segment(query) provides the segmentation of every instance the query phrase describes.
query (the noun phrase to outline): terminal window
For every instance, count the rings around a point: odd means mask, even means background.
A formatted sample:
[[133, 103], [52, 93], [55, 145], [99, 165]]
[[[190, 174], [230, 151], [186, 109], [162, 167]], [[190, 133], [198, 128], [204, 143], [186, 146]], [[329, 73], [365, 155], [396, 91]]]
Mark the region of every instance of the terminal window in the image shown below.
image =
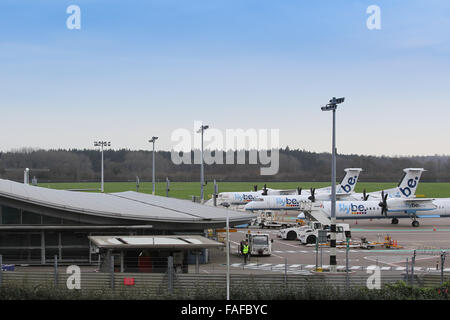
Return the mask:
[[1, 217], [2, 217], [1, 222], [3, 224], [19, 224], [21, 223], [20, 210], [18, 209], [6, 206], [2, 206], [1, 211], [2, 212]]

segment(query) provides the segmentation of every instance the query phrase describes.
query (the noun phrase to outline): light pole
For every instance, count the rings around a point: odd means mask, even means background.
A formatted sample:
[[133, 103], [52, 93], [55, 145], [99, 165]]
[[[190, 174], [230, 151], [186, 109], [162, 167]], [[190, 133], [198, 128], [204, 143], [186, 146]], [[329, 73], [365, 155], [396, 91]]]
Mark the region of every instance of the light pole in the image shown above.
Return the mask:
[[24, 173], [24, 184], [27, 184], [28, 186], [29, 182], [29, 173], [30, 169], [29, 168], [25, 168]]
[[229, 218], [228, 207], [230, 206], [229, 203], [225, 202], [221, 204], [226, 208], [226, 242], [227, 262], [227, 300], [230, 300], [230, 261], [229, 242]]
[[111, 146], [111, 142], [103, 141], [95, 141], [94, 144], [94, 146], [98, 147], [99, 145], [101, 148], [101, 191], [103, 194], [104, 190], [104, 159], [103, 150], [105, 146]]
[[155, 141], [159, 138], [154, 136], [148, 141], [151, 143], [153, 143], [153, 153], [152, 166], [152, 193], [154, 196], [155, 192]]
[[332, 111], [333, 116], [332, 119], [332, 175], [331, 180], [332, 196], [331, 207], [330, 244], [330, 272], [337, 272], [336, 253], [336, 150], [335, 127], [335, 117], [337, 106], [337, 104], [344, 102], [344, 97], [336, 99], [337, 98], [333, 97], [326, 106], [322, 107], [322, 111]]
[[199, 133], [201, 132], [201, 172], [200, 176], [201, 184], [201, 202], [203, 205], [204, 201], [204, 168], [203, 149], [203, 143], [204, 131], [209, 128], [209, 125], [202, 125], [200, 129], [196, 132]]

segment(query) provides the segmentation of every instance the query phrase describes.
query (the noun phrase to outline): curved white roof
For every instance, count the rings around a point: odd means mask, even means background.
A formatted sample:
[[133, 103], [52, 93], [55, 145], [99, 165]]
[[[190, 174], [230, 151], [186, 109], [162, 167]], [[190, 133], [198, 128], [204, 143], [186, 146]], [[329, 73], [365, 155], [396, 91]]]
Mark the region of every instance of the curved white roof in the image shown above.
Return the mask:
[[[200, 223], [215, 222], [225, 222], [226, 216], [226, 208], [206, 206], [186, 200], [157, 196], [130, 191], [117, 193], [109, 193], [78, 192], [72, 191], [51, 189], [29, 185], [8, 180], [0, 179], [0, 197], [3, 197], [50, 208], [73, 212], [110, 218], [147, 221]], [[244, 223], [251, 221], [252, 215], [232, 210], [228, 210], [230, 222]]]

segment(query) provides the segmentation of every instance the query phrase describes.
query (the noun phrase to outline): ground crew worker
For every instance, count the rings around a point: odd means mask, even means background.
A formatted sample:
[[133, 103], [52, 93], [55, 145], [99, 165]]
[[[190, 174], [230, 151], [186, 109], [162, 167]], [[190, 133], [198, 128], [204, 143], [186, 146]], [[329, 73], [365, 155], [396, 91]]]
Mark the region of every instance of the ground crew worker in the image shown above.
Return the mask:
[[243, 254], [243, 250], [244, 242], [246, 241], [242, 240], [241, 239], [239, 246], [239, 253], [242, 254]]
[[248, 243], [249, 242], [245, 241], [242, 247], [242, 253], [244, 256], [244, 261], [245, 265], [247, 263], [247, 259], [249, 254], [249, 248]]

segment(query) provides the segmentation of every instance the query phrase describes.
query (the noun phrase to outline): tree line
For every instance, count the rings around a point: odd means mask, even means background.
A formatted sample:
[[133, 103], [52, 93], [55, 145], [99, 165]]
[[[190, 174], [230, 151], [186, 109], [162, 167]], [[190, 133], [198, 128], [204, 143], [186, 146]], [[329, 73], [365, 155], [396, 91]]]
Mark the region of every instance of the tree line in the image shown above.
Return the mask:
[[[34, 175], [39, 182], [80, 182], [99, 181], [101, 172], [101, 153], [97, 150], [82, 149], [52, 150], [22, 149], [0, 153], [0, 178], [23, 182], [23, 168], [30, 168], [30, 180]], [[266, 176], [260, 175], [260, 164], [238, 164], [217, 164], [205, 165], [205, 180], [210, 181], [247, 181], [264, 182], [291, 181], [320, 182], [329, 180], [331, 173], [331, 154], [311, 152], [304, 150], [291, 150], [287, 147], [279, 150], [279, 170], [276, 175]], [[360, 177], [360, 181], [375, 182], [395, 182], [399, 180], [402, 174], [402, 168], [419, 167], [427, 170], [422, 177], [422, 181], [429, 182], [450, 182], [450, 156], [420, 156], [398, 157], [354, 155], [337, 154], [337, 175], [338, 179], [344, 175], [344, 168], [356, 167], [364, 170]], [[105, 181], [135, 181], [137, 176], [142, 181], [152, 181], [152, 151], [120, 149], [122, 150], [104, 150], [104, 169]], [[198, 181], [200, 174], [200, 164], [174, 164], [171, 159], [171, 151], [159, 151], [155, 153], [156, 171], [156, 180], [165, 182], [166, 176], [172, 181]], [[190, 155], [192, 160], [199, 151], [195, 149]], [[245, 151], [247, 160], [249, 152]]]

